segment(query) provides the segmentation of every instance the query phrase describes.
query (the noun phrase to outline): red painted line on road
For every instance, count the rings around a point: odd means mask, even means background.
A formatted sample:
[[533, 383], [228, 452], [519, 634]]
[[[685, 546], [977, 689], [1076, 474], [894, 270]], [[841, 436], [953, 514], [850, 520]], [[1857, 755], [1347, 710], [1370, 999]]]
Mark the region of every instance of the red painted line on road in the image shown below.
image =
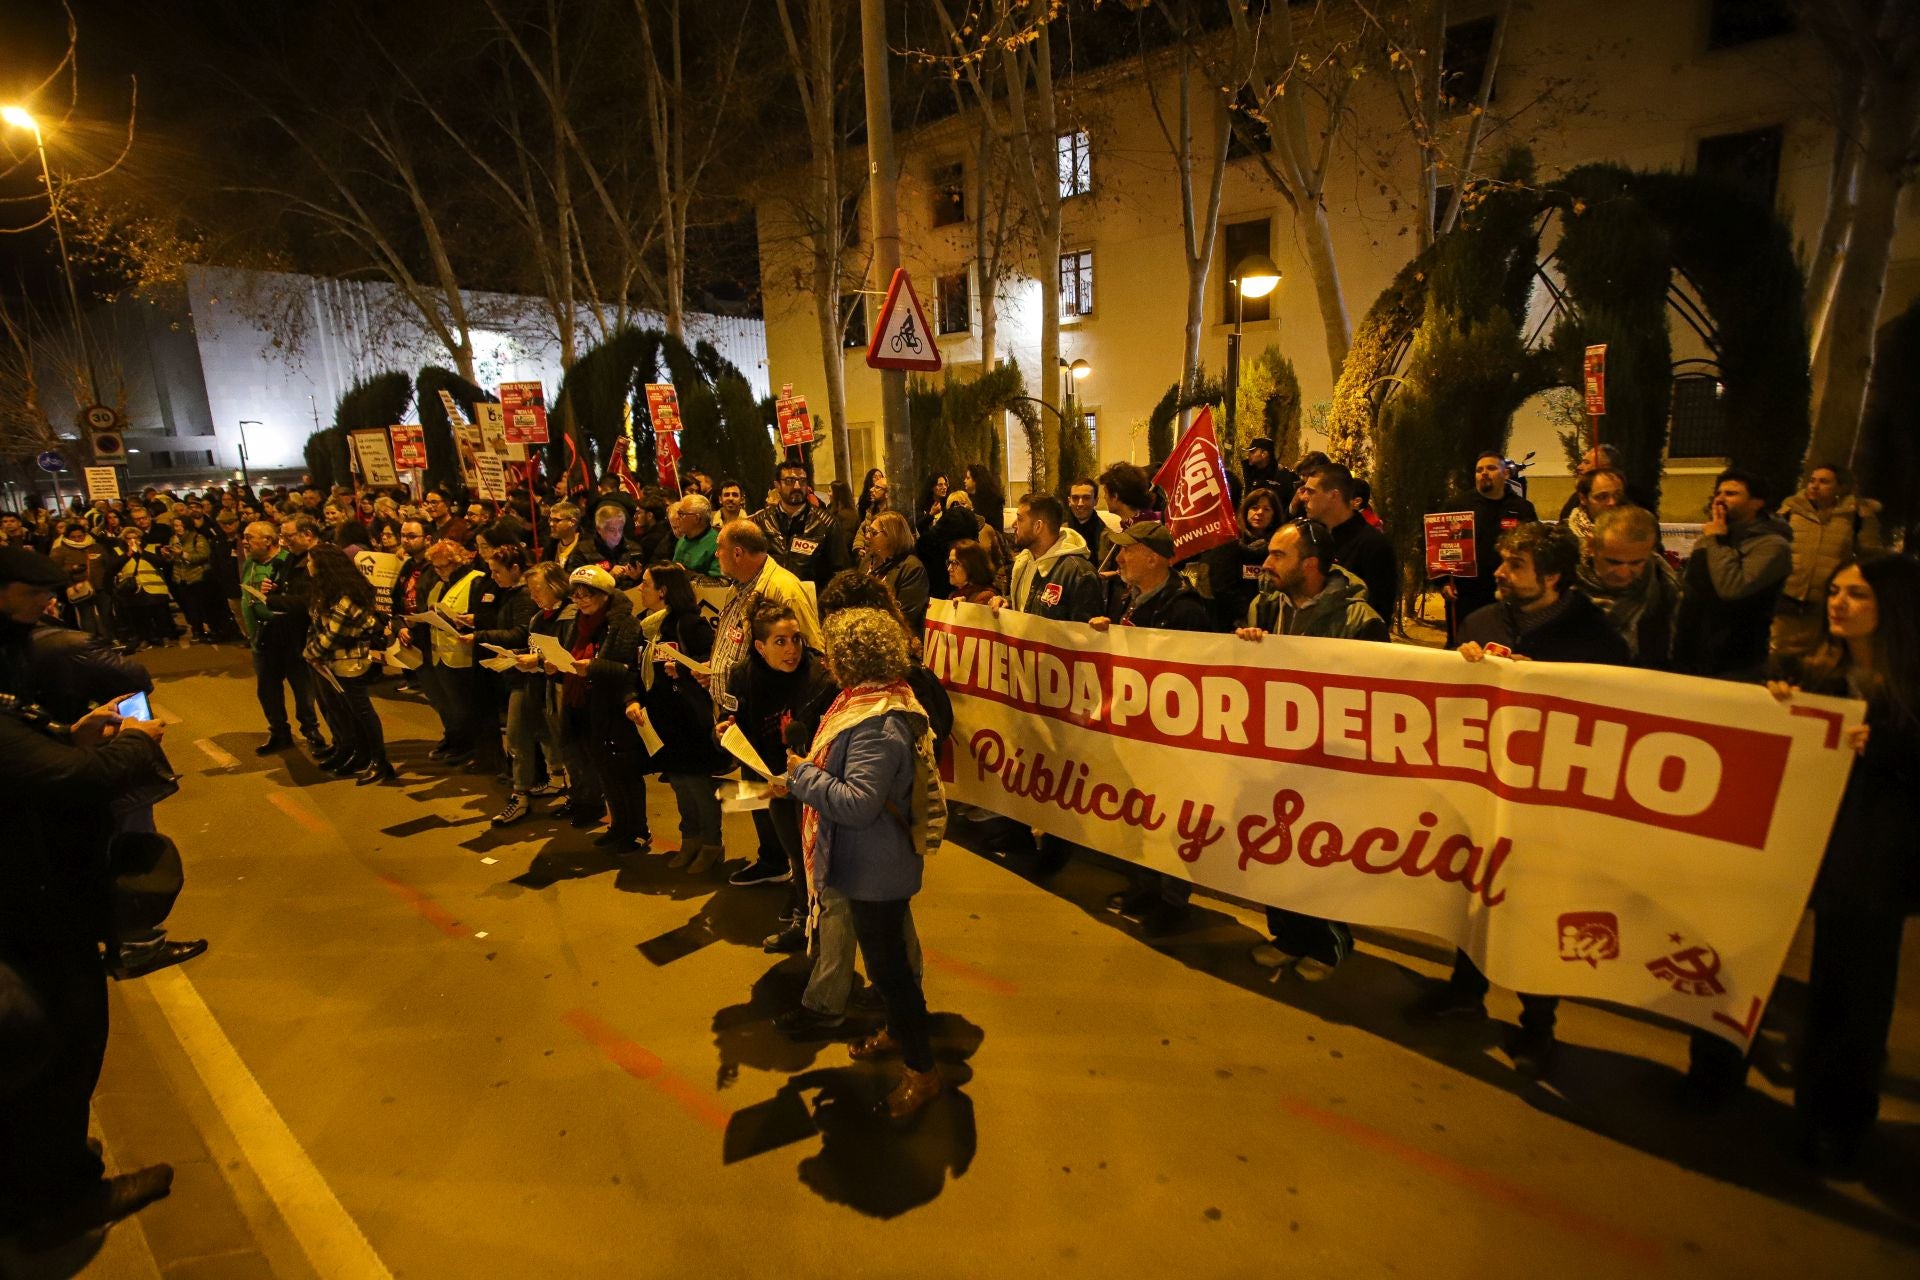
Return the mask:
[[1497, 1202], [1631, 1260], [1650, 1265], [1662, 1261], [1663, 1247], [1657, 1242], [1592, 1217], [1552, 1197], [1411, 1144], [1361, 1122], [1294, 1097], [1282, 1097], [1279, 1104], [1286, 1112], [1437, 1178], [1455, 1184], [1485, 1200]]
[[426, 894], [410, 885], [391, 876], [383, 874], [377, 877], [386, 888], [449, 938], [466, 938], [468, 933], [447, 909]]
[[680, 1107], [689, 1116], [713, 1131], [724, 1132], [732, 1115], [696, 1086], [666, 1066], [662, 1060], [585, 1010], [575, 1009], [563, 1015], [562, 1021], [580, 1035], [606, 1059], [627, 1074], [646, 1083]]
[[294, 793], [283, 791], [273, 791], [268, 794], [268, 802], [280, 810], [310, 832], [323, 835], [333, 832], [332, 824], [309, 804]]
[[995, 995], [1010, 996], [1018, 992], [1017, 984], [991, 974], [969, 963], [923, 946], [921, 948], [923, 960], [941, 971], [976, 985]]

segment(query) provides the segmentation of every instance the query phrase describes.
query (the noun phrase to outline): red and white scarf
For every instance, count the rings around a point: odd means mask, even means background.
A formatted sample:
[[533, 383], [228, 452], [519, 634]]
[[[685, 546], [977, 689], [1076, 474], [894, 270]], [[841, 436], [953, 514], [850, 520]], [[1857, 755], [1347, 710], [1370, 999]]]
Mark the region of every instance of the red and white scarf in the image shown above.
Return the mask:
[[[859, 685], [841, 692], [829, 707], [816, 730], [808, 760], [824, 772], [833, 742], [841, 733], [875, 717], [902, 710], [918, 717], [919, 739], [915, 744], [916, 777], [923, 767], [933, 767], [933, 750], [928, 715], [904, 679], [886, 684]], [[812, 806], [801, 805], [802, 842], [812, 914], [818, 915], [818, 886], [824, 883], [827, 868], [822, 860], [816, 869], [820, 815]]]

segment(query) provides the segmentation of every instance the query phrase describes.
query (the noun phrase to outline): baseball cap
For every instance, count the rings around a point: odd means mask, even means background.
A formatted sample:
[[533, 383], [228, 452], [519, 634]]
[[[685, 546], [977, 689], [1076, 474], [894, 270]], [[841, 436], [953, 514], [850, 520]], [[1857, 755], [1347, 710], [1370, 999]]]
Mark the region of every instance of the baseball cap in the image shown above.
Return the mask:
[[568, 579], [570, 587], [585, 586], [609, 595], [613, 594], [617, 589], [616, 583], [610, 572], [598, 565], [585, 565], [573, 570]]
[[1274, 442], [1270, 437], [1260, 436], [1250, 440], [1243, 446], [1243, 450], [1262, 449], [1270, 453], [1274, 451]]
[[1142, 545], [1164, 558], [1171, 560], [1175, 551], [1173, 538], [1169, 530], [1158, 521], [1140, 521], [1120, 531], [1113, 532], [1109, 535], [1113, 543], [1120, 545]]
[[67, 586], [71, 580], [69, 574], [47, 556], [27, 548], [0, 548], [0, 584], [22, 583], [43, 588], [57, 588]]

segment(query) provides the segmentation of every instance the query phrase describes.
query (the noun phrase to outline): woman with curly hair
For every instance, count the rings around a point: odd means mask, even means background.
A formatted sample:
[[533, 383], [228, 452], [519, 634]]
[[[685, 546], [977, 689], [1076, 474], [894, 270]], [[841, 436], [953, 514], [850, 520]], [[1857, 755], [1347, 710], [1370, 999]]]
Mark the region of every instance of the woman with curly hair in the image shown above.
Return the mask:
[[846, 901], [861, 955], [888, 1012], [885, 1029], [852, 1045], [850, 1052], [857, 1061], [901, 1054], [906, 1073], [886, 1098], [885, 1109], [895, 1120], [912, 1116], [941, 1093], [943, 1085], [933, 1054], [925, 996], [908, 954], [910, 900], [921, 888], [925, 847], [937, 833], [930, 824], [942, 821], [929, 718], [906, 681], [910, 658], [907, 633], [891, 615], [875, 609], [854, 608], [834, 613], [825, 624], [826, 663], [840, 691], [815, 732], [808, 757], [787, 752], [788, 774], [772, 781], [775, 795], [791, 795], [802, 803], [802, 847], [816, 914], [824, 894], [837, 891]]
[[322, 760], [322, 767], [335, 776], [357, 775], [358, 786], [391, 781], [397, 776], [387, 757], [383, 727], [369, 696], [368, 684], [373, 677], [372, 651], [381, 631], [372, 584], [343, 549], [330, 543], [318, 543], [308, 553], [307, 566], [313, 580], [310, 598], [311, 623], [303, 656], [315, 670], [314, 687], [334, 735], [333, 749]]

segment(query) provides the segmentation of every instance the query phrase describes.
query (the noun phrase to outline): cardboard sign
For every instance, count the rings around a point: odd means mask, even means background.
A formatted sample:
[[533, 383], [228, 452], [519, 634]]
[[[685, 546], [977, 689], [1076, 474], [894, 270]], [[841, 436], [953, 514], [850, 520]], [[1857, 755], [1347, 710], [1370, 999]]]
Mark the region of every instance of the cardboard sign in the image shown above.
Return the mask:
[[1445, 577], [1476, 578], [1478, 574], [1474, 513], [1464, 512], [1430, 513], [1423, 517], [1426, 550], [1427, 574], [1429, 578]]
[[866, 362], [871, 368], [927, 372], [941, 370], [942, 359], [923, 308], [904, 268], [897, 268], [894, 272], [866, 354]]
[[526, 450], [523, 444], [513, 442], [507, 415], [502, 404], [484, 402], [475, 404], [475, 419], [481, 433], [483, 450], [512, 463], [526, 461]]
[[1595, 344], [1585, 348], [1583, 363], [1585, 402], [1585, 411], [1590, 418], [1599, 418], [1606, 413], [1605, 370], [1607, 344]]
[[416, 424], [398, 424], [388, 428], [395, 466], [402, 470], [423, 470], [428, 464], [427, 453], [423, 426]]
[[117, 499], [121, 497], [118, 468], [114, 466], [83, 467], [83, 476], [90, 500], [105, 497], [111, 499]]
[[677, 391], [671, 383], [645, 383], [644, 391], [649, 417], [656, 436], [680, 431], [682, 426], [677, 398]]
[[791, 384], [784, 384], [780, 395], [776, 401], [776, 416], [779, 442], [782, 447], [792, 447], [811, 443], [814, 439], [814, 429], [804, 396], [796, 395], [792, 392]]
[[349, 431], [348, 441], [362, 481], [368, 485], [386, 487], [396, 486], [400, 483], [393, 457], [390, 440], [386, 431], [377, 428]]
[[504, 459], [485, 452], [474, 455], [476, 478], [471, 486], [478, 497], [504, 504], [508, 499], [505, 463]]
[[375, 613], [391, 617], [393, 610], [393, 594], [402, 565], [401, 557], [388, 553], [373, 551], [362, 551], [355, 558], [355, 564], [375, 589]]
[[1238, 538], [1238, 525], [1209, 407], [1203, 408], [1154, 479], [1169, 495], [1166, 525], [1173, 538], [1175, 563]]
[[501, 383], [499, 407], [503, 410], [506, 440], [513, 445], [546, 444], [549, 439], [543, 386], [539, 381]]

